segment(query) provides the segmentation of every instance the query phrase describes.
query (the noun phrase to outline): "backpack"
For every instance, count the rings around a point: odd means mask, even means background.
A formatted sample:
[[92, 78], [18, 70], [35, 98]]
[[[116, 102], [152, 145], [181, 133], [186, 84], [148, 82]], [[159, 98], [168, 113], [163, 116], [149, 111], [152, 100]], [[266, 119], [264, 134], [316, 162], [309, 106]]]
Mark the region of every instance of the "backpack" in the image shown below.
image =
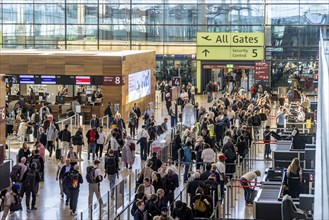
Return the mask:
[[225, 157], [229, 160], [235, 160], [236, 158], [236, 153], [232, 151], [232, 149], [231, 148], [227, 148], [224, 153]]
[[92, 166], [88, 166], [87, 169], [86, 179], [88, 183], [96, 183], [95, 171], [96, 169]]
[[117, 169], [116, 161], [115, 157], [111, 156], [112, 157], [108, 157], [106, 160], [106, 173], [110, 175], [112, 175], [116, 173], [117, 173], [118, 170]]
[[77, 172], [71, 172], [73, 171], [69, 172], [68, 176], [70, 181], [68, 182], [70, 183], [69, 188], [71, 188], [76, 189], [79, 185], [79, 173]]
[[21, 178], [21, 171], [22, 167], [18, 164], [13, 167], [11, 172], [10, 173], [10, 177], [12, 181], [12, 182], [16, 182], [20, 180]]
[[201, 197], [197, 199], [193, 204], [193, 209], [200, 212], [205, 212], [207, 208], [206, 205], [206, 203], [205, 202], [201, 200]]
[[34, 155], [31, 159], [30, 164], [35, 163], [37, 164], [37, 170], [40, 171], [41, 167], [41, 165], [39, 157], [35, 158]]
[[35, 169], [33, 172], [31, 169], [29, 169], [26, 174], [26, 177], [25, 182], [26, 186], [33, 187], [36, 185], [36, 173]]
[[39, 113], [35, 113], [34, 123], [35, 121], [35, 123], [39, 123], [40, 121], [40, 114]]

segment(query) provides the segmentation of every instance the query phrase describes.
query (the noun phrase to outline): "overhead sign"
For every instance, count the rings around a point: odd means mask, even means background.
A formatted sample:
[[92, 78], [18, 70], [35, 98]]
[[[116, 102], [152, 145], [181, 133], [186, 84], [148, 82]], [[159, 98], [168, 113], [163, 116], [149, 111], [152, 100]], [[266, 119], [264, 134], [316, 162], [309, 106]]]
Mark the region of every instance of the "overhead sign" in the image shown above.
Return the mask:
[[123, 85], [122, 78], [122, 76], [104, 76], [103, 83], [104, 85], [111, 86], [118, 86]]
[[199, 46], [201, 47], [197, 47], [197, 59], [202, 60], [263, 60], [264, 58], [264, 49], [261, 47], [213, 47]]
[[255, 65], [255, 81], [268, 81], [269, 79], [269, 64], [266, 62], [256, 62]]
[[181, 77], [173, 77], [172, 82], [172, 86], [175, 87], [179, 87], [181, 84]]
[[197, 46], [257, 46], [261, 47], [264, 46], [264, 33], [224, 33], [204, 32], [198, 32], [197, 35]]

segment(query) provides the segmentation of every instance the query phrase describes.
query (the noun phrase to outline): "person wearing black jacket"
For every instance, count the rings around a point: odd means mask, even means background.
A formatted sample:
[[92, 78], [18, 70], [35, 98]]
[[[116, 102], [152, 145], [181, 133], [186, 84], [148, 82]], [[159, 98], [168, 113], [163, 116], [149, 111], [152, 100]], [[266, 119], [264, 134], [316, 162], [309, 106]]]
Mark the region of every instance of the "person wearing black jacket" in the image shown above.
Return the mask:
[[176, 173], [175, 175], [171, 169], [169, 169], [167, 174], [165, 175], [164, 180], [164, 185], [165, 195], [167, 200], [167, 202], [168, 200], [172, 207], [173, 205], [174, 197], [174, 193], [175, 189], [179, 187], [178, 176]]
[[71, 162], [70, 159], [66, 159], [65, 161], [66, 165], [62, 167], [59, 173], [59, 181], [63, 182], [62, 183], [63, 192], [66, 196], [66, 200], [65, 204], [68, 205], [70, 200], [70, 196], [68, 186], [71, 183], [68, 183], [69, 179], [67, 176], [72, 170], [73, 172], [74, 167], [72, 166], [70, 162]]
[[139, 107], [138, 108], [137, 103], [134, 103], [133, 109], [136, 115], [137, 115], [136, 128], [137, 130], [139, 126], [139, 119], [141, 116], [141, 111]]
[[157, 205], [157, 202], [158, 198], [156, 194], [152, 194], [149, 201], [148, 200], [147, 211], [148, 215], [148, 219], [152, 220], [154, 216], [161, 215], [161, 211]]
[[145, 205], [144, 201], [139, 201], [136, 203], [137, 207], [136, 211], [134, 213], [134, 220], [144, 220], [144, 213]]
[[119, 164], [117, 163], [119, 163], [118, 159], [114, 156], [114, 152], [113, 149], [109, 149], [108, 154], [108, 155], [105, 160], [105, 164], [104, 168], [105, 172], [108, 176], [111, 193], [111, 198], [114, 198], [114, 193], [116, 181], [116, 177], [118, 176]]
[[37, 139], [36, 137], [37, 141], [38, 141], [46, 147], [47, 145], [47, 135], [45, 134], [44, 129], [43, 127], [39, 127], [39, 131], [37, 135]]
[[236, 153], [234, 147], [234, 146], [231, 139], [228, 139], [228, 141], [223, 147], [222, 152], [226, 157], [227, 158], [225, 162], [225, 167], [227, 175], [226, 176], [232, 177], [234, 172], [235, 172], [235, 167], [234, 163], [236, 159]]
[[[36, 201], [37, 190], [37, 186], [40, 181], [40, 174], [38, 170], [37, 169], [37, 165], [34, 161], [30, 166], [30, 167], [24, 174], [22, 180], [23, 185], [22, 188], [21, 193], [21, 197], [23, 197], [25, 192], [26, 196], [26, 202], [27, 212], [29, 212], [32, 210], [36, 210], [37, 208], [35, 207]], [[32, 207], [30, 207], [30, 197], [32, 193]]]
[[206, 167], [206, 172], [205, 170], [202, 174], [201, 172], [200, 179], [203, 181], [207, 180], [210, 175], [212, 174], [211, 171], [211, 164], [207, 164]]
[[155, 152], [152, 153], [152, 158], [150, 159], [149, 160], [153, 162], [152, 167], [151, 166], [152, 170], [157, 171], [158, 171], [158, 170], [162, 165], [162, 161], [157, 157], [157, 153]]
[[68, 190], [69, 194], [70, 202], [71, 215], [76, 215], [76, 210], [78, 201], [80, 185], [81, 184], [83, 183], [83, 179], [81, 174], [79, 172], [79, 166], [77, 163], [74, 167], [74, 169], [67, 174], [68, 182]]
[[185, 220], [194, 220], [193, 212], [192, 212], [191, 208], [187, 207], [187, 204], [182, 202], [183, 201], [176, 201], [175, 206], [174, 210], [173, 208], [172, 216], [174, 219]]
[[157, 201], [157, 205], [160, 211], [161, 210], [163, 209], [161, 208], [167, 207], [167, 204], [168, 202], [165, 196], [165, 193], [163, 189], [158, 189], [156, 192], [158, 197]]
[[107, 124], [111, 125], [113, 120], [112, 107], [112, 106], [111, 102], [109, 102], [107, 107], [104, 112], [104, 115], [107, 115], [109, 120], [109, 123]]
[[62, 151], [63, 155], [67, 155], [68, 148], [70, 144], [71, 136], [71, 132], [68, 130], [69, 124], [66, 124], [64, 129], [63, 130], [59, 132], [58, 137], [61, 141], [62, 145]]
[[76, 132], [73, 138], [73, 144], [77, 146], [77, 154], [80, 161], [83, 161], [82, 156], [81, 158], [82, 150], [82, 146], [84, 145], [83, 138], [83, 131], [82, 127], [79, 127], [79, 128]]
[[42, 157], [40, 157], [39, 152], [39, 151], [40, 150], [36, 149], [33, 154], [30, 159], [30, 169], [32, 164], [34, 161], [37, 165], [37, 170], [39, 171], [40, 177], [40, 181], [43, 181], [44, 173], [44, 161]]
[[[199, 187], [204, 188], [204, 181], [200, 179], [200, 173], [196, 172], [194, 174], [194, 178], [193, 180], [188, 182], [187, 190], [188, 191], [186, 192], [190, 194], [190, 198], [193, 198], [194, 198], [196, 190]], [[190, 207], [192, 207], [192, 199], [190, 201]]]
[[178, 159], [178, 152], [181, 147], [182, 141], [180, 135], [181, 133], [179, 129], [178, 131], [177, 129], [176, 134], [173, 140], [171, 145], [172, 149], [172, 156], [173, 160], [177, 161]]
[[19, 149], [18, 154], [18, 162], [22, 161], [21, 160], [21, 158], [26, 157], [24, 158], [29, 158], [29, 157], [31, 153], [29, 148], [26, 142], [24, 142], [22, 148]]

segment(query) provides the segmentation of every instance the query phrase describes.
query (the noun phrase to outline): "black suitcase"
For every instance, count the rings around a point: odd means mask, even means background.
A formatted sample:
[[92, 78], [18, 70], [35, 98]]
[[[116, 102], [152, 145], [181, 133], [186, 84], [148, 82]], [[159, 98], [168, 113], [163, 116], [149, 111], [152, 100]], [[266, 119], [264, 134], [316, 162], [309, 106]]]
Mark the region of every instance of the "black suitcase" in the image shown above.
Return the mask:
[[277, 140], [282, 140], [282, 137], [280, 135], [273, 131], [271, 131], [271, 136]]
[[61, 149], [57, 148], [55, 154], [56, 160], [59, 160], [61, 155]]

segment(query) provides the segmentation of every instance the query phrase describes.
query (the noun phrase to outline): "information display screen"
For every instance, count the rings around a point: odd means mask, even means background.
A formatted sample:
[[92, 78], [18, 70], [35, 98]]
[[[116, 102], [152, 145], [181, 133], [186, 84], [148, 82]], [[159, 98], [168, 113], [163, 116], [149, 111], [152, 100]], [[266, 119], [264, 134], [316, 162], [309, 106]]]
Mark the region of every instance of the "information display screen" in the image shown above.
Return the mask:
[[19, 82], [22, 84], [34, 84], [34, 75], [20, 75], [19, 78]]
[[56, 84], [56, 76], [41, 76], [41, 84]]
[[128, 75], [128, 84], [129, 82], [128, 89], [128, 102], [131, 102], [135, 100], [139, 99], [148, 95], [151, 93], [151, 70], [149, 69], [134, 73]]
[[75, 83], [75, 77], [73, 76], [67, 76], [63, 75], [61, 76], [57, 76], [56, 79], [56, 84], [63, 85], [74, 85]]
[[76, 85], [90, 85], [91, 79], [90, 81], [90, 76], [76, 76], [75, 79]]

